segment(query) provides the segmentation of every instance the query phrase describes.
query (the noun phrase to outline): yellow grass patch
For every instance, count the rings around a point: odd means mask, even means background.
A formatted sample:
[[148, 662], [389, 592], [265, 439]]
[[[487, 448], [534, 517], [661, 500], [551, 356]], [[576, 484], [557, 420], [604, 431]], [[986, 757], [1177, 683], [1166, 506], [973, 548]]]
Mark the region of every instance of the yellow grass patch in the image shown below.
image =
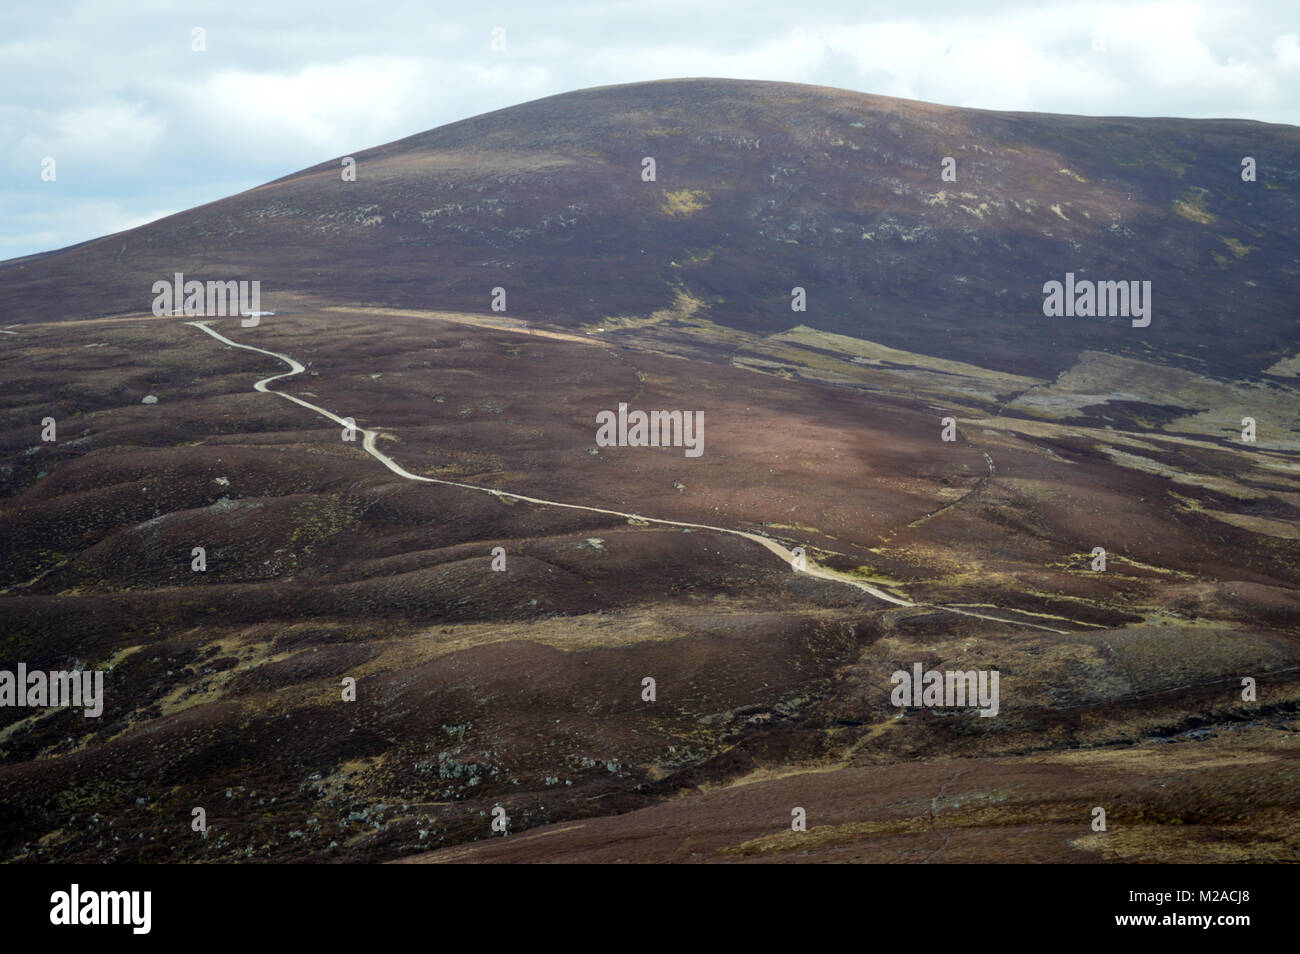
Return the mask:
[[661, 211], [671, 216], [688, 216], [708, 206], [709, 196], [707, 192], [700, 190], [683, 189], [674, 192], [665, 190], [666, 203], [661, 206]]

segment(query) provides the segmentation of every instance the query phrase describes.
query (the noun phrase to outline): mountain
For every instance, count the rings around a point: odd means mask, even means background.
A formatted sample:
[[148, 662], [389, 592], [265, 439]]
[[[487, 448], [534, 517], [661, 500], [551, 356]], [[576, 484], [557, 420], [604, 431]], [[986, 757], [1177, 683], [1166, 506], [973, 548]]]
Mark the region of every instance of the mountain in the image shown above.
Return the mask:
[[[70, 249], [0, 263], [0, 860], [31, 861], [1295, 861], [1300, 845], [1296, 736], [1300, 696], [1300, 351], [1297, 345], [1297, 129], [1242, 121], [1065, 117], [964, 110], [793, 84], [681, 79], [582, 91], [498, 111], [355, 154], [355, 182], [340, 157], [248, 192]], [[153, 315], [154, 284], [259, 281], [259, 315]], [[20, 671], [103, 679], [102, 710], [10, 702]]]
[[[494, 287], [505, 287], [510, 315], [571, 328], [674, 308], [684, 295], [719, 325], [761, 335], [789, 328], [792, 287], [806, 288], [808, 305], [800, 324], [1006, 371], [1049, 376], [1069, 368], [1082, 350], [1100, 350], [1229, 377], [1252, 375], [1291, 355], [1300, 272], [1297, 250], [1300, 129], [1236, 120], [1094, 118], [951, 108], [819, 87], [729, 80], [680, 80], [583, 90], [508, 108], [355, 153], [356, 180], [345, 181], [337, 158], [254, 189], [105, 239], [0, 265], [0, 303], [14, 322], [148, 311], [152, 284], [179, 271], [199, 280], [259, 279], [270, 307], [303, 296], [390, 307], [486, 312]], [[1122, 319], [1046, 319], [1041, 286], [1069, 272], [1080, 279], [1152, 282], [1153, 318], [1141, 331]], [[1243, 182], [1243, 157], [1256, 160], [1257, 181]], [[655, 182], [642, 181], [643, 158], [655, 158]], [[942, 179], [944, 157], [955, 159], [955, 182]]]

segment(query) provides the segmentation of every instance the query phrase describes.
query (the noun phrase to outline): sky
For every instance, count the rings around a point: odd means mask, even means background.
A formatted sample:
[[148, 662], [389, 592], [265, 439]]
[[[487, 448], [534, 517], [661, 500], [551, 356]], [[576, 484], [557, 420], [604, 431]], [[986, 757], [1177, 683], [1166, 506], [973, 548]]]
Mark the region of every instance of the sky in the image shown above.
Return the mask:
[[997, 0], [783, 3], [766, 0], [619, 0], [550, 6], [543, 0], [449, 4], [320, 0], [186, 2], [5, 2], [0, 13], [0, 260], [55, 249], [128, 228], [232, 194], [320, 162], [495, 109], [591, 86], [691, 76], [804, 82], [958, 106], [1096, 115], [1227, 117], [1300, 125], [1300, 0], [1061, 2]]

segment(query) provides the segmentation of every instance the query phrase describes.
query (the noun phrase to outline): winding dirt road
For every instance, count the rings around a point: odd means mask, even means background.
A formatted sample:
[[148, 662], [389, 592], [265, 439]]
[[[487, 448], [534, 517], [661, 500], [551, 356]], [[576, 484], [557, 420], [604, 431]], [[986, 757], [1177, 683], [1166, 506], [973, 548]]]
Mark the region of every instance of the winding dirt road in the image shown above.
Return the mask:
[[[795, 554], [772, 539], [753, 533], [728, 528], [640, 515], [591, 506], [544, 499], [486, 487], [413, 474], [374, 445], [380, 432], [353, 425], [363, 436], [363, 449], [394, 473], [405, 479], [487, 493], [500, 498], [521, 501], [538, 505], [598, 513], [651, 524], [707, 531], [737, 536], [758, 544], [777, 556], [794, 569], [797, 558]], [[953, 607], [913, 602], [893, 595], [844, 573], [818, 565], [805, 557], [803, 569], [795, 571], [812, 577], [852, 586], [888, 603], [900, 606], [932, 609], [1014, 625], [1034, 628], [1060, 634], [1070, 632], [1041, 624], [987, 615]], [[254, 385], [255, 391], [273, 394], [306, 408], [345, 428], [353, 423], [326, 409], [286, 392], [270, 390], [269, 383], [305, 372], [305, 366], [290, 356], [234, 341], [210, 327], [206, 321], [186, 322], [227, 345], [273, 357], [288, 364], [291, 370], [259, 380]]]

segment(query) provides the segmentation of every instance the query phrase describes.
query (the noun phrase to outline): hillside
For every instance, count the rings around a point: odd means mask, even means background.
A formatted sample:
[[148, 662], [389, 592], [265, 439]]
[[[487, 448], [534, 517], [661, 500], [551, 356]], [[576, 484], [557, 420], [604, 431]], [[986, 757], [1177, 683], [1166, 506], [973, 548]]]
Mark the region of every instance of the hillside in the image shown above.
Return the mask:
[[[0, 265], [0, 670], [102, 671], [103, 713], [0, 705], [0, 860], [51, 861], [1276, 861], [1300, 858], [1300, 790], [1294, 785], [1300, 689], [1300, 342], [1296, 332], [1300, 129], [1246, 122], [983, 113], [792, 84], [680, 79], [582, 91], [516, 106], [357, 153], [356, 182], [342, 179], [339, 159], [119, 235]], [[265, 316], [253, 327], [232, 316], [153, 317], [152, 284], [178, 273], [199, 281], [260, 280]], [[1045, 316], [1043, 285], [1066, 280], [1151, 282], [1151, 319]], [[914, 668], [1000, 674], [997, 712], [895, 701], [891, 679]], [[627, 407], [699, 420], [698, 450], [603, 440], [598, 422]], [[489, 828], [497, 808], [509, 814], [510, 839]], [[1241, 157], [1257, 159], [1258, 181], [1241, 180]]]
[[[674, 308], [683, 295], [719, 326], [762, 335], [789, 328], [791, 287], [805, 287], [809, 306], [799, 321], [815, 328], [1018, 373], [1052, 376], [1088, 349], [1159, 360], [1215, 376], [1244, 377], [1291, 356], [1300, 281], [1300, 129], [1230, 120], [1093, 118], [956, 109], [818, 87], [728, 80], [680, 80], [584, 90], [505, 109], [355, 153], [357, 180], [345, 183], [337, 158], [239, 195], [64, 251], [0, 264], [0, 306], [11, 321], [61, 320], [149, 310], [152, 283], [179, 271], [199, 280], [258, 279], [271, 309], [307, 296], [366, 305], [487, 312], [493, 287], [506, 287], [510, 315], [572, 328]], [[1152, 281], [1155, 316], [1139, 333], [1128, 321], [1044, 319], [1042, 285], [1070, 271], [1080, 278]], [[1242, 182], [1242, 157], [1257, 160], [1258, 181]], [[656, 159], [656, 182], [642, 182], [642, 158]], [[956, 159], [956, 182], [941, 180], [942, 158]]]

